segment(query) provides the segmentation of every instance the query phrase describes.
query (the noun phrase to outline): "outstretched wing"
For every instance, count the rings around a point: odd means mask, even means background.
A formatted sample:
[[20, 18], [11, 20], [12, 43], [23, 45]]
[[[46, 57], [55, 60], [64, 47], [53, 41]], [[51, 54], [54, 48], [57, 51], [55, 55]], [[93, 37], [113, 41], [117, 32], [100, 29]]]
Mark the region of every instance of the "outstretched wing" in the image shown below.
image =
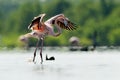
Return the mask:
[[40, 15], [36, 17], [35, 16], [31, 23], [28, 27], [29, 30], [33, 25], [38, 24], [39, 24], [41, 17], [41, 15]]
[[46, 23], [58, 26], [63, 29], [69, 30], [73, 30], [77, 28], [74, 26], [77, 26], [73, 23], [66, 17], [62, 14], [58, 14], [60, 15], [57, 15], [49, 19], [44, 23]]
[[[36, 18], [35, 16], [31, 23], [28, 27], [29, 30], [33, 25], [38, 24], [38, 25], [42, 22], [43, 18], [45, 15], [46, 14], [42, 14], [38, 15]], [[37, 26], [38, 28], [40, 27], [38, 26]]]

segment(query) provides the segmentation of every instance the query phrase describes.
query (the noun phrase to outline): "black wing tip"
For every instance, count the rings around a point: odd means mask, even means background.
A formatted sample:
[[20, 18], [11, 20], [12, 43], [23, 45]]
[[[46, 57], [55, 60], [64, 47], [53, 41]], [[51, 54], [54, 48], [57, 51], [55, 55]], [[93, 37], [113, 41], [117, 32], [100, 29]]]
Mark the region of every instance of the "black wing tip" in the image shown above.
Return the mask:
[[70, 30], [72, 30], [72, 31], [77, 29], [77, 25], [75, 23], [71, 22]]
[[71, 29], [72, 30], [76, 30], [77, 29], [77, 25], [74, 23], [70, 21], [67, 22], [71, 25], [69, 25]]
[[77, 25], [69, 21], [68, 24], [69, 25], [66, 25], [60, 22], [58, 22], [58, 24], [60, 27], [69, 31], [72, 31], [77, 29], [76, 25], [77, 27]]

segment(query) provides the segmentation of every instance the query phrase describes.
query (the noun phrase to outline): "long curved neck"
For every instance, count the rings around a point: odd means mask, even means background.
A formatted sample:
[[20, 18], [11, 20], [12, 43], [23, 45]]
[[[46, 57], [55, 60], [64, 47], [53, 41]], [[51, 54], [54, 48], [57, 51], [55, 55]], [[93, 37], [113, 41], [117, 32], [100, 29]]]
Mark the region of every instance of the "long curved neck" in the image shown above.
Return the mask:
[[48, 60], [48, 57], [46, 53], [46, 60]]

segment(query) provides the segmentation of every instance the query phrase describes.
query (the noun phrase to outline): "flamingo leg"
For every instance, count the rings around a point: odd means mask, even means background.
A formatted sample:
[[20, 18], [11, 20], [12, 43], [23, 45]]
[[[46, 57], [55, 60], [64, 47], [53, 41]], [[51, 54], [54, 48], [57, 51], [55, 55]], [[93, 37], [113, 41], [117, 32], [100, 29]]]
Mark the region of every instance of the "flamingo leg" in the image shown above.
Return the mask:
[[41, 44], [40, 51], [41, 63], [42, 65], [43, 59], [42, 54], [43, 42], [43, 40], [45, 39], [41, 38]]
[[33, 62], [35, 62], [36, 53], [39, 43], [39, 38], [36, 45], [36, 47], [34, 53]]

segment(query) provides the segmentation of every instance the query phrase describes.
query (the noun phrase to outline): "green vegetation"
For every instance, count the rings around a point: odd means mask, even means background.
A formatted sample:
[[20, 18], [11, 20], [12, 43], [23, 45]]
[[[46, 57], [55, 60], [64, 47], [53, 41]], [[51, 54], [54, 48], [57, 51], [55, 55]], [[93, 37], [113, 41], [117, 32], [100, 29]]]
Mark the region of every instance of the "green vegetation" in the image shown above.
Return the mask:
[[[103, 45], [110, 46], [110, 45], [119, 46], [120, 44], [120, 36], [119, 38], [120, 30], [120, 2], [116, 0], [75, 0], [77, 1], [71, 0], [19, 0], [0, 0], [0, 47], [6, 46], [9, 47], [15, 47], [20, 45], [20, 43], [18, 41], [19, 36], [31, 31], [27, 29], [27, 28], [34, 16], [36, 16], [40, 14], [41, 13], [46, 13], [47, 15], [45, 19], [45, 20], [55, 15], [60, 13], [64, 13], [70, 20], [76, 24], [77, 24], [77, 30], [71, 32], [63, 30], [63, 34], [56, 38], [49, 36], [51, 37], [46, 37], [44, 44], [44, 45], [49, 46], [65, 46], [69, 45], [68, 41], [70, 37], [75, 36], [79, 37], [82, 45], [92, 45], [93, 38], [94, 36], [99, 47], [100, 46], [105, 46]], [[30, 45], [34, 45], [35, 43], [33, 39]]]

